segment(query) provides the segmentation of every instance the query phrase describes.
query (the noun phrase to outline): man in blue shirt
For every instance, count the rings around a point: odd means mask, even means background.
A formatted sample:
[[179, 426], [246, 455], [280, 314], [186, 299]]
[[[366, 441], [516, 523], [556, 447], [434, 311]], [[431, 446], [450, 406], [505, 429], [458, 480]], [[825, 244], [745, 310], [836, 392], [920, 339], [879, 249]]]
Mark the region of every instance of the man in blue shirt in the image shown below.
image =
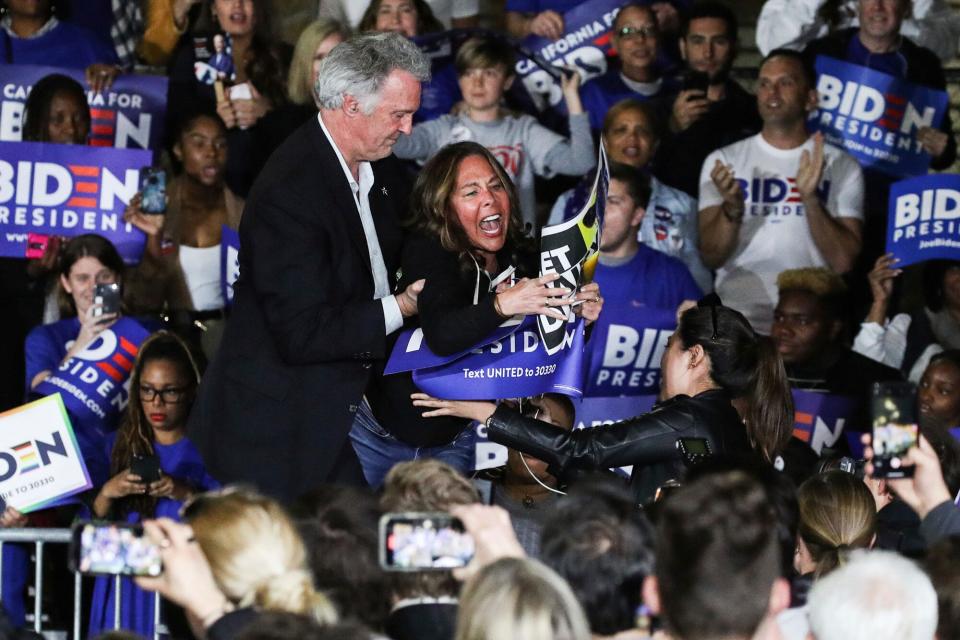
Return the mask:
[[685, 300], [698, 300], [702, 293], [687, 268], [680, 260], [638, 242], [638, 233], [651, 195], [650, 176], [632, 167], [616, 164], [611, 167], [609, 186], [602, 231], [599, 262], [594, 277], [607, 301], [614, 304], [618, 303], [633, 304], [641, 314], [643, 307], [674, 310]]

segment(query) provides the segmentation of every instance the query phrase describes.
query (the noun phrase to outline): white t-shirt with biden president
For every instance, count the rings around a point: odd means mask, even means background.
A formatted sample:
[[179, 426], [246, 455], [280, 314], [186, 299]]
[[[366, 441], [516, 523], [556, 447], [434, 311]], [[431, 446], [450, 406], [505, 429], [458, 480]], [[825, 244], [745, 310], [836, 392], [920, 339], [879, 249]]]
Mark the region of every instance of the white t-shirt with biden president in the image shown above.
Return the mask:
[[[764, 140], [761, 133], [714, 151], [707, 157], [701, 170], [699, 210], [722, 204], [722, 197], [710, 176], [717, 160], [732, 166], [734, 175], [740, 182], [745, 198], [745, 215], [734, 252], [724, 265], [717, 270], [715, 289], [725, 304], [742, 312], [758, 332], [769, 333], [777, 298], [776, 279], [781, 271], [794, 268], [826, 266], [826, 262], [813, 240], [796, 182], [800, 158], [803, 151], [813, 152], [814, 142], [812, 137], [799, 147], [787, 150], [775, 148]], [[823, 172], [818, 190], [827, 211], [832, 217], [863, 219], [864, 182], [860, 166], [851, 156], [838, 148], [825, 143]]]

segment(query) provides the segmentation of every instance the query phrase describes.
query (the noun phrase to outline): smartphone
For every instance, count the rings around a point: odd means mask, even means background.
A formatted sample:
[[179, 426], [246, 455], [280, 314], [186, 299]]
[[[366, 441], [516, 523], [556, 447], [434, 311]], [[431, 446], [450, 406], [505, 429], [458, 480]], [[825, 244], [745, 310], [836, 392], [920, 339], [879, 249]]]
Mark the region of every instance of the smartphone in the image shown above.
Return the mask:
[[381, 517], [379, 525], [379, 553], [381, 568], [393, 571], [417, 571], [444, 570], [466, 566], [474, 556], [474, 542], [459, 520], [445, 513], [406, 512], [402, 513], [387, 513]]
[[140, 172], [141, 211], [145, 214], [155, 215], [164, 213], [166, 209], [166, 175], [164, 170], [152, 167], [143, 167]]
[[704, 438], [694, 438], [684, 437], [677, 439], [676, 446], [685, 462], [688, 466], [693, 466], [702, 462], [712, 455], [712, 451], [708, 440]]
[[160, 480], [161, 469], [158, 458], [154, 455], [145, 455], [147, 456], [134, 455], [131, 460], [130, 467], [131, 473], [139, 476], [143, 484], [149, 484]]
[[682, 90], [690, 90], [703, 92], [705, 95], [708, 90], [709, 84], [709, 76], [706, 72], [691, 70], [684, 75], [682, 86]]
[[159, 548], [145, 536], [142, 525], [116, 522], [101, 522], [82, 521], [75, 524], [72, 529], [70, 556], [70, 566], [73, 571], [85, 574], [139, 576], [159, 576], [162, 572], [162, 563]]
[[916, 416], [916, 391], [912, 384], [904, 382], [880, 382], [873, 385], [871, 391], [872, 441], [873, 455], [873, 478], [899, 478], [912, 477], [914, 470], [913, 466], [906, 465], [903, 458], [911, 448], [917, 445], [919, 431]]
[[100, 307], [94, 309], [93, 315], [96, 317], [101, 315], [119, 313], [121, 305], [121, 296], [120, 285], [117, 283], [98, 283], [94, 289], [94, 304], [101, 305]]

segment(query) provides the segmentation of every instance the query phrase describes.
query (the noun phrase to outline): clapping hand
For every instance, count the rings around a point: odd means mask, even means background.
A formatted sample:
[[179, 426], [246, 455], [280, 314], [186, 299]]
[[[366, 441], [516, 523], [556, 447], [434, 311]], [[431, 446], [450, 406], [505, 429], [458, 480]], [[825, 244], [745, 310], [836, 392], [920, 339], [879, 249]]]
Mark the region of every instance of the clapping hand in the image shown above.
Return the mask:
[[807, 150], [803, 151], [800, 158], [796, 182], [797, 191], [804, 200], [817, 197], [817, 191], [824, 169], [824, 138], [822, 133], [818, 132], [813, 136], [814, 142], [813, 154]]

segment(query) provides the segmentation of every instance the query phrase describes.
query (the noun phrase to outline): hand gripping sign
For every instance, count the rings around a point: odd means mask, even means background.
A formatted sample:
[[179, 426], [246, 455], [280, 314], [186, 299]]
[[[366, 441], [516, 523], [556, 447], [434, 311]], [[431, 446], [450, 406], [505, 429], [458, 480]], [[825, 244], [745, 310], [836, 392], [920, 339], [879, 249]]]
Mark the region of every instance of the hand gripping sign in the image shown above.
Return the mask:
[[887, 237], [886, 249], [900, 260], [898, 268], [932, 259], [960, 260], [960, 176], [953, 174], [937, 174], [913, 178], [894, 183], [890, 189]]
[[811, 114], [811, 125], [822, 132], [830, 143], [842, 148], [855, 157], [860, 164], [895, 176], [921, 175], [927, 173], [931, 158], [923, 149], [917, 137], [918, 130], [923, 127], [939, 127], [948, 108], [948, 97], [945, 91], [919, 86], [880, 72], [825, 56], [818, 56], [816, 61], [817, 89], [819, 96], [818, 110]]

